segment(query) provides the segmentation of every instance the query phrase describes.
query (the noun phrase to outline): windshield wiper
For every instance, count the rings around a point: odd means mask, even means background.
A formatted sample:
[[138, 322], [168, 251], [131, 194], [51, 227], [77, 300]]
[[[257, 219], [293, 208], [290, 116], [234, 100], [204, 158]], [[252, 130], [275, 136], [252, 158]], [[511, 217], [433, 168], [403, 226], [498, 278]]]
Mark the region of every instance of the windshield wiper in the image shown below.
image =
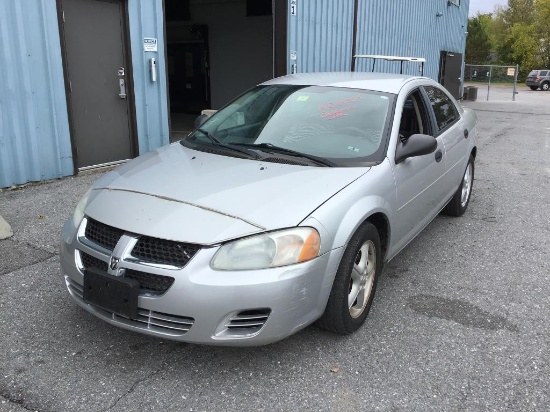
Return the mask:
[[224, 148], [237, 152], [244, 154], [248, 157], [255, 159], [257, 159], [260, 157], [252, 151], [240, 148], [233, 145], [227, 144], [223, 142], [206, 130], [201, 128], [198, 128], [195, 130], [200, 132], [208, 138], [214, 146], [218, 146]]
[[328, 167], [334, 167], [337, 165], [325, 158], [315, 156], [277, 146], [270, 143], [251, 144], [243, 143], [233, 143], [234, 145], [250, 147], [253, 148], [264, 149], [264, 151], [268, 151], [284, 154], [291, 155], [291, 156], [304, 158], [310, 160]]

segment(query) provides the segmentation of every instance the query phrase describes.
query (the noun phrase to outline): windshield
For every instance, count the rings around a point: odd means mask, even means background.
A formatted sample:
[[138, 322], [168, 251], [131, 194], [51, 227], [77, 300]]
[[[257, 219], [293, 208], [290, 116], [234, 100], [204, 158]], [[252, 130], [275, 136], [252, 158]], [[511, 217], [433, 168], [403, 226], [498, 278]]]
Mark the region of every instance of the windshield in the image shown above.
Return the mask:
[[217, 142], [236, 147], [244, 147], [261, 150], [270, 150], [274, 147], [332, 161], [336, 163], [363, 162], [376, 162], [384, 159], [385, 145], [390, 110], [393, 100], [393, 95], [363, 90], [332, 87], [309, 86], [273, 85], [271, 86], [259, 86], [247, 92], [215, 114], [197, 130], [187, 137], [184, 141], [201, 143], [209, 145], [213, 144], [212, 136]]

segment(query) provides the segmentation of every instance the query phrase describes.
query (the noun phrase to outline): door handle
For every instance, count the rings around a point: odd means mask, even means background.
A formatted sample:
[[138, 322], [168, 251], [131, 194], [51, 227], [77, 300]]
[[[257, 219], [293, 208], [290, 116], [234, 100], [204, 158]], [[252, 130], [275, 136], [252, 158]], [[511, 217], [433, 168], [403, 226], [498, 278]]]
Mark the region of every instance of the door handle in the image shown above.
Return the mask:
[[119, 79], [119, 97], [122, 99], [126, 99], [127, 95], [126, 96], [126, 91], [125, 80], [123, 79]]
[[443, 155], [441, 150], [437, 150], [435, 153], [435, 158], [436, 162], [440, 162], [442, 159]]
[[464, 137], [467, 138], [469, 137], [469, 132], [466, 128], [464, 131]]

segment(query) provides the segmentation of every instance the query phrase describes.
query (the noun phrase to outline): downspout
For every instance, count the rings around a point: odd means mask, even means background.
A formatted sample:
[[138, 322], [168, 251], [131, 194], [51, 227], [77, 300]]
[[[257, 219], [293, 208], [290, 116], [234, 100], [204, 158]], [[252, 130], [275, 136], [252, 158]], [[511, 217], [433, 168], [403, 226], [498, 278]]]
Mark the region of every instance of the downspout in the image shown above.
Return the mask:
[[351, 71], [354, 72], [356, 68], [356, 61], [355, 54], [356, 56], [357, 38], [358, 16], [358, 10], [359, 0], [355, 0], [354, 3], [354, 15], [353, 28], [352, 49], [352, 54]]

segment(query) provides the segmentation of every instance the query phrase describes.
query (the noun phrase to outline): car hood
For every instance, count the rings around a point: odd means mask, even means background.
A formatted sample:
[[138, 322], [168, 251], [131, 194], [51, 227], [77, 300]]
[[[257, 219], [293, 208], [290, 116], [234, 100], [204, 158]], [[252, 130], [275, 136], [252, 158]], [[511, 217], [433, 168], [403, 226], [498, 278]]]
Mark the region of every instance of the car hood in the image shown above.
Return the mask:
[[329, 198], [368, 171], [369, 167], [347, 168], [309, 167], [267, 162], [229, 157], [193, 150], [176, 143], [151, 152], [132, 161], [105, 175], [94, 184], [85, 212], [90, 217], [127, 231], [172, 240], [202, 244], [211, 244], [255, 233], [298, 225], [304, 219]]

